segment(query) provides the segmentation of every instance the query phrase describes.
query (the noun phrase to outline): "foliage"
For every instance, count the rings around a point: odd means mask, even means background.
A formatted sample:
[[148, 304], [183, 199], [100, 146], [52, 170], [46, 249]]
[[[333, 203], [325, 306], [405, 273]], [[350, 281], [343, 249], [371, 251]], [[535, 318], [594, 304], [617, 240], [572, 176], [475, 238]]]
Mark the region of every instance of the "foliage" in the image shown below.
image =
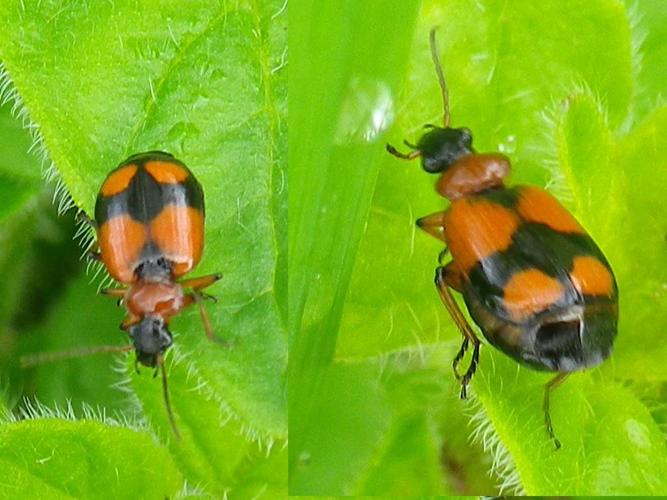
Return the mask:
[[[610, 0], [521, 2], [459, 0], [388, 3], [377, 2], [305, 2], [290, 31], [290, 44], [299, 51], [292, 66], [290, 168], [290, 353], [290, 492], [296, 494], [497, 494], [499, 490], [537, 495], [666, 494], [667, 454], [664, 431], [666, 343], [662, 340], [667, 323], [667, 226], [662, 208], [667, 181], [665, 173], [667, 110], [660, 95], [663, 85], [665, 5], [657, 1], [623, 3]], [[431, 284], [440, 243], [414, 228], [415, 218], [443, 209], [442, 200], [433, 192], [433, 180], [414, 163], [402, 163], [383, 152], [384, 142], [417, 141], [424, 123], [442, 123], [441, 99], [428, 48], [428, 30], [438, 25], [438, 41], [450, 90], [453, 124], [472, 128], [478, 151], [501, 151], [513, 158], [513, 182], [546, 186], [579, 218], [611, 260], [621, 290], [621, 323], [613, 357], [599, 368], [572, 376], [552, 397], [552, 417], [563, 448], [556, 453], [545, 433], [541, 405], [543, 386], [549, 375], [522, 368], [498, 351], [484, 345], [471, 402], [459, 402], [450, 363], [461, 340]], [[306, 17], [316, 29], [301, 26]]]
[[[286, 154], [287, 140], [286, 11], [282, 1], [190, 2], [187, 9], [175, 1], [68, 2], [16, 0], [0, 4], [0, 55], [5, 71], [2, 86], [5, 98], [35, 136], [33, 147], [46, 161], [46, 174], [58, 181], [56, 197], [61, 212], [74, 205], [91, 215], [98, 188], [108, 172], [131, 153], [156, 149], [169, 151], [190, 166], [205, 189], [207, 215], [206, 251], [196, 275], [220, 271], [225, 278], [211, 290], [220, 301], [207, 307], [216, 332], [226, 345], [211, 344], [205, 337], [196, 308], [174, 319], [175, 345], [167, 359], [172, 403], [183, 439], [177, 442], [170, 432], [159, 383], [148, 370], [135, 373], [133, 356], [119, 361], [116, 374], [103, 356], [42, 366], [25, 375], [24, 387], [45, 403], [28, 412], [25, 401], [13, 413], [31, 418], [1, 425], [3, 470], [16, 475], [15, 482], [0, 481], [0, 487], [64, 496], [125, 497], [129, 492], [149, 498], [191, 494], [254, 496], [284, 494], [286, 450]], [[42, 199], [39, 162], [25, 156], [30, 140], [22, 137], [4, 107], [0, 189], [3, 194], [0, 264], [17, 300], [1, 309], [2, 335], [9, 349], [3, 363], [12, 384], [9, 393], [16, 399], [21, 375], [15, 363], [19, 353], [128, 342], [114, 332], [123, 314], [97, 294], [90, 276], [76, 275], [81, 249], [71, 244], [72, 218], [56, 219], [47, 213], [55, 209]], [[54, 286], [35, 296], [34, 284], [45, 280]], [[39, 242], [50, 233], [49, 247]], [[62, 480], [63, 476], [76, 478], [75, 484]], [[126, 392], [107, 387], [114, 383]]]

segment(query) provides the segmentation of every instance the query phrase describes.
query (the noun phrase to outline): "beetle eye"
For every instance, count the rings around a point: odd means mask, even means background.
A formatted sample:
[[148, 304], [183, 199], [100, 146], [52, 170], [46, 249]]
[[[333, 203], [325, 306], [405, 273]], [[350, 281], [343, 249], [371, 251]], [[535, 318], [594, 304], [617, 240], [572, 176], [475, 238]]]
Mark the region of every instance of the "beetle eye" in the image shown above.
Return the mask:
[[461, 138], [461, 143], [465, 144], [466, 146], [470, 146], [472, 141], [472, 133], [470, 129], [466, 127], [462, 127], [460, 130]]

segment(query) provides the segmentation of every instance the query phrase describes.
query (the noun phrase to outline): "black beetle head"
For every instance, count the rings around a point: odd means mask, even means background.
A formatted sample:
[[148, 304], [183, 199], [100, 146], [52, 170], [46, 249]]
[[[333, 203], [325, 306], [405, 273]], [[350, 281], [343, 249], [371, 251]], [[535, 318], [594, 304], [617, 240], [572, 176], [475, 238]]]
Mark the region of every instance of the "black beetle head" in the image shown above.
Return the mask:
[[453, 164], [461, 157], [473, 153], [472, 142], [472, 132], [467, 128], [457, 128], [429, 126], [430, 130], [421, 137], [415, 149], [419, 151], [422, 159], [422, 165], [424, 170], [430, 173], [439, 173], [444, 171]]
[[136, 352], [137, 360], [143, 365], [153, 367], [157, 366], [157, 358], [158, 354], [164, 353], [172, 343], [172, 336], [162, 318], [156, 317], [144, 317], [139, 323], [130, 327], [129, 333], [133, 341]]

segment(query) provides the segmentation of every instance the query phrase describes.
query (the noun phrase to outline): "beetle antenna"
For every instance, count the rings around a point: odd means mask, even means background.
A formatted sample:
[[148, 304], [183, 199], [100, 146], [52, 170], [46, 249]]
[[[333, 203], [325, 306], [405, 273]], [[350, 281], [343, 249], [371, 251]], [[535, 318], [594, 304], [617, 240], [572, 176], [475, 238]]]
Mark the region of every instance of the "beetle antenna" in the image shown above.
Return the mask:
[[74, 349], [66, 351], [42, 353], [20, 356], [20, 364], [22, 368], [28, 368], [40, 365], [67, 359], [84, 357], [90, 355], [100, 353], [127, 352], [135, 348], [131, 345], [125, 345], [121, 346], [115, 345], [104, 345], [100, 346], [93, 346]]
[[164, 360], [164, 356], [161, 354], [157, 354], [157, 363], [162, 375], [162, 380], [163, 394], [165, 405], [169, 420], [171, 426], [174, 434], [177, 440], [181, 440], [181, 437], [177, 426], [175, 420], [170, 401], [168, 386], [167, 375]]
[[443, 105], [444, 123], [445, 128], [448, 128], [450, 124], [450, 116], [448, 90], [444, 74], [441, 64], [437, 49], [436, 40], [436, 26], [430, 32], [430, 43], [431, 53], [442, 94]]

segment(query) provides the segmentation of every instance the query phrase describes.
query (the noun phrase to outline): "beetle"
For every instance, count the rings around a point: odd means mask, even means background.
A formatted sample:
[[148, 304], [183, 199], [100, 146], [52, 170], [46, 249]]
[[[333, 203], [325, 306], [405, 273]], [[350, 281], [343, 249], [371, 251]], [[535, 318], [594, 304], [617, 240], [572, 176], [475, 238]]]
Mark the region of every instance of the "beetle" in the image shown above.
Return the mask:
[[101, 293], [118, 299], [126, 308], [127, 316], [119, 327], [127, 332], [132, 342], [129, 346], [99, 346], [60, 353], [39, 354], [22, 358], [23, 367], [59, 359], [101, 352], [123, 352], [135, 349], [136, 362], [162, 372], [163, 395], [171, 427], [178, 439], [179, 435], [170, 404], [163, 356], [174, 340], [168, 328], [171, 318], [190, 305], [197, 303], [207, 337], [217, 342], [202, 300], [216, 298], [201, 291], [222, 278], [220, 273], [178, 281], [198, 264], [203, 253], [205, 207], [202, 187], [187, 166], [167, 152], [149, 151], [130, 156], [107, 175], [100, 188], [95, 207], [95, 219], [91, 220], [82, 213], [82, 219], [96, 230], [97, 238], [88, 254], [89, 258], [99, 261], [105, 266], [110, 276], [124, 286], [117, 288], [103, 288]]
[[[95, 206], [95, 222], [98, 250], [90, 255], [102, 262], [111, 276], [126, 287], [101, 290], [103, 294], [119, 298], [127, 310], [127, 316], [120, 327], [129, 333], [139, 363], [151, 367], [160, 367], [163, 375], [165, 397], [172, 427], [176, 430], [169, 405], [163, 361], [165, 352], [173, 342], [168, 326], [170, 319], [183, 309], [194, 303], [198, 305], [208, 339], [215, 340], [207, 313], [202, 304], [204, 298], [215, 299], [201, 291], [223, 277], [219, 273], [178, 281], [198, 264], [203, 253], [205, 208], [203, 190], [191, 171], [171, 154], [159, 151], [149, 151], [131, 156], [108, 174], [100, 189]], [[193, 290], [186, 294], [185, 288]]]
[[[417, 219], [417, 226], [445, 243], [435, 274], [435, 284], [441, 300], [463, 336], [463, 342], [453, 361], [453, 370], [461, 385], [460, 398], [467, 398], [467, 387], [475, 372], [479, 361], [480, 341], [452, 295], [452, 290], [461, 294], [471, 317], [489, 343], [520, 363], [533, 369], [557, 372], [544, 388], [543, 409], [546, 429], [557, 450], [561, 445], [553, 430], [549, 409], [549, 395], [570, 373], [600, 364], [610, 355], [617, 332], [618, 314], [618, 288], [611, 266], [598, 246], [574, 217], [549, 192], [534, 186], [504, 186], [510, 170], [510, 159], [501, 153], [477, 153], [472, 146], [472, 132], [467, 128], [451, 128], [448, 90], [439, 58], [434, 29], [430, 33], [430, 48], [443, 99], [444, 126], [426, 125], [427, 131], [415, 145], [405, 142], [411, 151], [404, 154], [389, 144], [385, 147], [390, 154], [405, 160], [420, 158], [424, 171], [439, 175], [435, 190], [450, 202], [448, 209]], [[470, 363], [465, 373], [459, 375], [458, 366], [472, 343], [473, 349]], [[446, 255], [452, 256], [443, 266]]]

